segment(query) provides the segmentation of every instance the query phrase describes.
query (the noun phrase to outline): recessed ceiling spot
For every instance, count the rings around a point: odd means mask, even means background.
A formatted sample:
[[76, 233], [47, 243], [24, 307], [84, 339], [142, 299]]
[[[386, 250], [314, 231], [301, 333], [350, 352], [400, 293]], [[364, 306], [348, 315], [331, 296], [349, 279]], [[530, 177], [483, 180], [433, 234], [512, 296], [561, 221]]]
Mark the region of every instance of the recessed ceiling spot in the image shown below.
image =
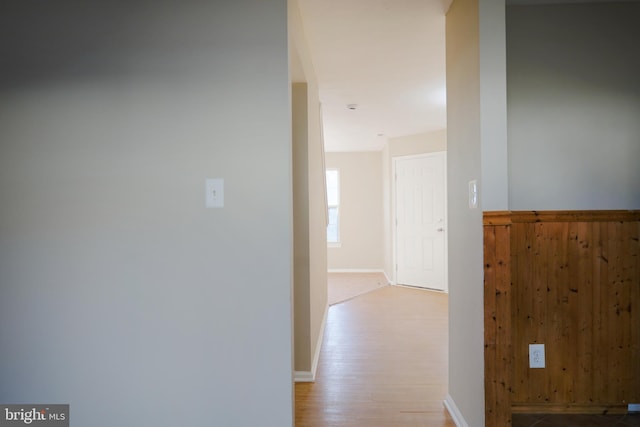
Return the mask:
[[351, 110], [355, 110], [359, 107], [358, 106], [357, 104], [349, 104], [348, 103], [347, 108]]

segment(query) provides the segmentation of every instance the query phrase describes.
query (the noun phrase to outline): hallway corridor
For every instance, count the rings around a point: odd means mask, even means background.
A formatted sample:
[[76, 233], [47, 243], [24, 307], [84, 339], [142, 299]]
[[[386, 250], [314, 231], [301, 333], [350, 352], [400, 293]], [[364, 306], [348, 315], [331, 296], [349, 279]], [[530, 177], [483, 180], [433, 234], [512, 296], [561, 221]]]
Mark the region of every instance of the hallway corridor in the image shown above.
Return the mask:
[[451, 427], [455, 426], [442, 404], [447, 392], [447, 298], [447, 294], [395, 286], [387, 286], [330, 307], [315, 383], [297, 383], [295, 389], [296, 427], [391, 427], [410, 426]]

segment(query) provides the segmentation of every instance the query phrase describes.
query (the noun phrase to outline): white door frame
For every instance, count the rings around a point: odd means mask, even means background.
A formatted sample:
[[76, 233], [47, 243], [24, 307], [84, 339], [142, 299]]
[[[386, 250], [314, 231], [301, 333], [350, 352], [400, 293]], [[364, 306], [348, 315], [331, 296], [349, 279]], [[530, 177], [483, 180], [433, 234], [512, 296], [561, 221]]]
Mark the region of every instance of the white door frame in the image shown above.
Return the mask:
[[444, 292], [448, 294], [448, 218], [447, 187], [447, 172], [446, 151], [439, 151], [437, 152], [425, 153], [416, 155], [396, 156], [392, 156], [392, 169], [391, 178], [392, 182], [391, 189], [391, 207], [392, 213], [391, 217], [392, 241], [392, 268], [393, 284], [397, 284], [397, 234], [396, 195], [397, 191], [396, 168], [396, 164], [397, 160], [401, 160], [432, 157], [444, 157], [444, 193], [445, 197], [444, 204], [445, 219], [444, 224], [444, 261], [445, 265], [444, 278]]

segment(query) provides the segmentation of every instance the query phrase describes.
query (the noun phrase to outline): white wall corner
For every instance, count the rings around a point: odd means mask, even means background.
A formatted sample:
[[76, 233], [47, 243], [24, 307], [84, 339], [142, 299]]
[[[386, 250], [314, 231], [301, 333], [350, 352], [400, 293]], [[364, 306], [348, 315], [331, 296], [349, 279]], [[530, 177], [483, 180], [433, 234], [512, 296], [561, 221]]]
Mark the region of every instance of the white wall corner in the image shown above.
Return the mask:
[[294, 382], [315, 382], [317, 368], [319, 360], [324, 334], [328, 313], [329, 306], [328, 303], [325, 307], [324, 313], [316, 346], [316, 349], [312, 363], [311, 371], [294, 371]]
[[448, 412], [452, 416], [453, 420], [457, 427], [469, 427], [469, 426], [452, 398], [448, 393], [443, 403]]
[[392, 280], [389, 277], [386, 271], [383, 271], [383, 273], [388, 284], [391, 285], [396, 285], [396, 283]]

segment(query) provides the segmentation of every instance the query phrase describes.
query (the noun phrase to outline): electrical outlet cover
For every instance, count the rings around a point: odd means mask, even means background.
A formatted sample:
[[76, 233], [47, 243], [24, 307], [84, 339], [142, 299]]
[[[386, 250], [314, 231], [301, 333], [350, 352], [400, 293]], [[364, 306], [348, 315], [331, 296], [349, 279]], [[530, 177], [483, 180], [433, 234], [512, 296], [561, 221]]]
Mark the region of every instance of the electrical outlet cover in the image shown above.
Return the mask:
[[545, 368], [545, 351], [544, 344], [529, 344], [529, 360], [530, 368]]

